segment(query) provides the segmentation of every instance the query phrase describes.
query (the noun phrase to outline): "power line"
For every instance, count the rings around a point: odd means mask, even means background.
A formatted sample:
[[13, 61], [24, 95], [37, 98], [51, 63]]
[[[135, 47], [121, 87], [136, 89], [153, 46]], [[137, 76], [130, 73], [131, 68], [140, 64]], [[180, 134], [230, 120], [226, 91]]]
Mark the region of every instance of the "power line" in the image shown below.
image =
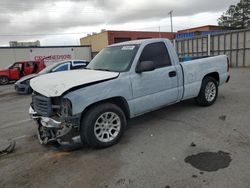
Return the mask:
[[[80, 24], [89, 25], [93, 23], [91, 22], [87, 23], [83, 23], [80, 21], [76, 21], [64, 22], [64, 20], [60, 20], [62, 21], [54, 22], [39, 22], [33, 21], [35, 22], [31, 21], [22, 21], [21, 23], [23, 23], [35, 25], [65, 25]], [[0, 23], [5, 24], [3, 23], [11, 24], [15, 24], [19, 23], [20, 25], [20, 22], [21, 21], [0, 21]]]
[[[78, 8], [72, 8], [72, 10], [68, 10], [68, 13], [69, 11], [71, 15], [82, 15], [87, 14], [92, 15], [97, 13], [98, 14], [105, 12], [109, 13], [109, 11], [99, 9], [89, 10], [75, 10]], [[129, 12], [133, 12], [133, 13], [141, 11], [141, 12], [145, 12], [158, 13], [164, 14], [165, 10], [163, 9], [130, 9]], [[22, 11], [10, 12], [9, 9], [7, 13], [10, 14], [8, 13], [18, 14], [18, 12], [23, 12], [36, 11], [36, 9], [26, 9], [20, 8], [20, 9], [24, 10]], [[65, 10], [52, 10], [46, 9], [46, 13], [61, 13]], [[128, 10], [126, 9], [116, 9], [118, 10], [114, 10], [114, 12], [117, 11], [121, 12], [122, 11], [128, 13]], [[0, 9], [1, 11], [1, 7]], [[56, 9], [58, 9], [57, 7]]]
[[[27, 4], [18, 4], [14, 3], [10, 6], [11, 3], [0, 3], [0, 9], [4, 9], [6, 8], [11, 9], [9, 8], [18, 9], [22, 9], [16, 12], [33, 11], [37, 9], [41, 9], [42, 8], [36, 5], [32, 7], [32, 6], [29, 8], [27, 8]], [[164, 12], [165, 10], [162, 8], [131, 8], [128, 10], [127, 8], [119, 7], [112, 7], [114, 8], [113, 11], [125, 11], [129, 12], [134, 11], [150, 11], [154, 12], [155, 11], [159, 12], [160, 11]], [[58, 9], [64, 9], [71, 8], [75, 10], [81, 8], [81, 4], [80, 6], [71, 6], [73, 7], [68, 6], [56, 5], [54, 7], [48, 6], [46, 8], [46, 12], [61, 12], [63, 11]], [[84, 5], [82, 5], [82, 10], [78, 10], [77, 12], [71, 12], [74, 13], [93, 13], [106, 11], [108, 11], [101, 8], [101, 6], [98, 10], [96, 7], [90, 7], [92, 6], [87, 7]], [[44, 9], [46, 7], [43, 7], [43, 11]], [[75, 3], [71, 4], [74, 5]]]
[[[72, 35], [77, 35], [88, 34], [96, 32], [97, 31], [89, 31], [87, 32], [79, 32], [63, 33], [42, 33], [26, 34], [0, 34], [0, 37], [24, 37], [41, 36], [55, 36]], [[137, 28], [126, 29], [124, 30], [137, 31], [150, 29], [154, 29], [157, 30], [159, 28], [159, 24], [158, 26], [145, 27]], [[160, 25], [161, 28], [166, 28], [172, 26], [168, 24], [169, 25]], [[175, 26], [178, 27], [176, 28], [183, 29], [182, 27]], [[108, 30], [117, 30], [115, 29], [105, 29]]]
[[[65, 33], [41, 33], [35, 34], [37, 33], [33, 34], [0, 34], [0, 37], [23, 37], [28, 36], [26, 37], [33, 36], [52, 36], [69, 35], [76, 35], [87, 34], [92, 33], [97, 31], [90, 31], [88, 32], [81, 32]], [[160, 26], [154, 26], [150, 27], [136, 28], [134, 28], [128, 29], [133, 31], [137, 30], [152, 29], [156, 29]], [[161, 25], [161, 27], [166, 27], [170, 25], [168, 25]], [[109, 30], [114, 30], [115, 29], [111, 29]], [[108, 30], [110, 29], [106, 29]]]

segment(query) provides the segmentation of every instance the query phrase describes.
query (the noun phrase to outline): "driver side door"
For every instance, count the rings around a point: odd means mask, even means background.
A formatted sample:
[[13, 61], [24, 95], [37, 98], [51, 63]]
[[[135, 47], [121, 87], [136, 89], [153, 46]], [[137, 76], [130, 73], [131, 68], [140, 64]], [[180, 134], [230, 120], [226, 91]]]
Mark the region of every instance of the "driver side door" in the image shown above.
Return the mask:
[[21, 67], [22, 65], [18, 63], [16, 63], [9, 69], [10, 79], [13, 80], [19, 80], [20, 78], [20, 73]]
[[171, 62], [170, 55], [169, 57], [168, 51], [164, 42], [155, 42], [157, 43], [152, 43], [145, 46], [142, 52], [138, 63], [145, 61], [153, 61], [154, 63], [155, 70], [148, 72], [136, 73], [132, 74], [131, 79], [133, 94], [134, 111], [134, 115], [139, 115], [159, 108], [168, 104], [176, 102], [178, 98], [178, 82], [176, 68]]

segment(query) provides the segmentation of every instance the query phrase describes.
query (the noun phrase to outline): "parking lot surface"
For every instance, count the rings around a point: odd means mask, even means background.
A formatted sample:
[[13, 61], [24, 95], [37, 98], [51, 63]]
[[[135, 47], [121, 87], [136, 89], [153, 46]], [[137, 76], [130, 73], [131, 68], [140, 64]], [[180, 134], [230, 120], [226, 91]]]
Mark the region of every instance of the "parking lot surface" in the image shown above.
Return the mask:
[[187, 187], [242, 187], [250, 187], [250, 84], [250, 69], [231, 69], [231, 81], [219, 88], [219, 95], [215, 104], [210, 107], [201, 107], [194, 104], [193, 100], [185, 101], [139, 117], [130, 121], [126, 132], [120, 143], [110, 148], [99, 150], [94, 150], [84, 146], [71, 151], [54, 147], [45, 147], [40, 145], [36, 137], [36, 129], [28, 115], [28, 110], [31, 96], [18, 95], [14, 93], [13, 85], [0, 86], [0, 145], [10, 139], [15, 140], [17, 145], [13, 153], [0, 157], [0, 187], [98, 187], [102, 188], [117, 187], [163, 187], [172, 187], [176, 188]]

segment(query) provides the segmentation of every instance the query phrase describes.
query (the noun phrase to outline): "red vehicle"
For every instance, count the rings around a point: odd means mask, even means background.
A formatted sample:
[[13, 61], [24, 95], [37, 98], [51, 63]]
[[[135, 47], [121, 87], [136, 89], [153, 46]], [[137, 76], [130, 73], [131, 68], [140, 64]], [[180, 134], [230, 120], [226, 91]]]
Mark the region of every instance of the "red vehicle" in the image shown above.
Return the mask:
[[40, 71], [46, 67], [46, 66], [43, 60], [39, 61], [30, 61], [16, 62], [11, 65], [10, 65], [4, 69], [0, 69], [0, 85], [4, 85], [9, 83], [11, 81], [16, 81], [20, 79], [22, 77], [31, 74], [40, 72]]

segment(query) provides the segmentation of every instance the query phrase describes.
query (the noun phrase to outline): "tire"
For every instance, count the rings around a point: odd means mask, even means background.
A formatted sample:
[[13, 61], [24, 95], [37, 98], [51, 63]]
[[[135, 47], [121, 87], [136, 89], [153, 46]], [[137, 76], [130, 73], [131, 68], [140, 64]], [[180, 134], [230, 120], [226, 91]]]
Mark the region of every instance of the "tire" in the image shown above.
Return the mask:
[[83, 117], [81, 123], [80, 134], [82, 142], [93, 148], [104, 148], [109, 147], [117, 143], [120, 139], [124, 133], [126, 128], [126, 118], [124, 113], [117, 105], [110, 103], [103, 103], [98, 105], [97, 105], [89, 109], [85, 115]]
[[197, 98], [195, 99], [197, 104], [203, 106], [208, 106], [212, 105], [216, 101], [218, 94], [218, 84], [216, 80], [214, 78], [210, 77], [205, 77], [202, 82], [201, 88], [199, 94]]
[[5, 85], [9, 83], [9, 81], [8, 77], [4, 76], [1, 76], [0, 79], [0, 85]]

